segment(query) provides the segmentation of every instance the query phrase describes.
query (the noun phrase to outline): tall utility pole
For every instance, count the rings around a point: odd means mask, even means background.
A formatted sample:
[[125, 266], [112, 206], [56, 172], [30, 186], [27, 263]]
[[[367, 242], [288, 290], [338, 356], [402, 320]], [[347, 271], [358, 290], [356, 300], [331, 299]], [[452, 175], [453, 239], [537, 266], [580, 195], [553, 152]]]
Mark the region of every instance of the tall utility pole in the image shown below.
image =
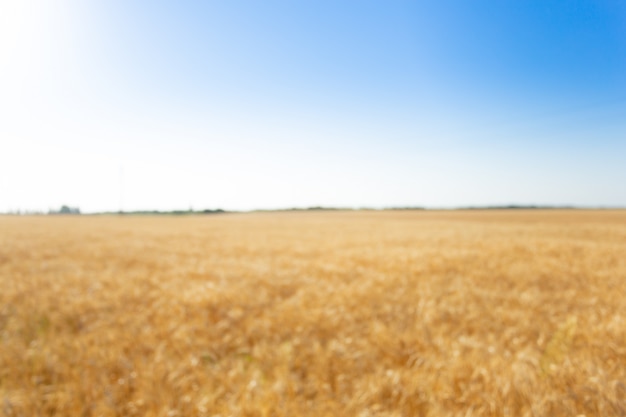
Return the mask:
[[124, 167], [121, 163], [119, 172], [120, 178], [119, 176], [120, 181], [119, 185], [120, 189], [119, 202], [119, 213], [121, 214], [123, 213], [124, 195]]

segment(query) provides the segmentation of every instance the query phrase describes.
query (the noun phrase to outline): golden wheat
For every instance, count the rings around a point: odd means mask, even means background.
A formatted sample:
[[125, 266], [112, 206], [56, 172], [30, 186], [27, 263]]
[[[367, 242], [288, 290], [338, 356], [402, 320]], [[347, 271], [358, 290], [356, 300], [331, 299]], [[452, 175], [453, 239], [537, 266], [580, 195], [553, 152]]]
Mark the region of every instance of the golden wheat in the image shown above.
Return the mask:
[[603, 416], [626, 416], [626, 211], [461, 211], [457, 212], [363, 212], [239, 214], [216, 216], [158, 217], [0, 217], [0, 413], [9, 416]]

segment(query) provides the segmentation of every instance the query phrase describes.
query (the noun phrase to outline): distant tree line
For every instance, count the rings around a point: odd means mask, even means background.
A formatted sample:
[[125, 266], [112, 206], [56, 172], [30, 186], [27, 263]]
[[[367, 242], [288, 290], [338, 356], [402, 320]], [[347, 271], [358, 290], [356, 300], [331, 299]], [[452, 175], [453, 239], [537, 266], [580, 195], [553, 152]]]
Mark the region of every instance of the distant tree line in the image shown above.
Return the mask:
[[[180, 215], [203, 214], [218, 214], [227, 213], [227, 211], [220, 209], [211, 209], [197, 210], [195, 211], [190, 209], [188, 210], [173, 210], [169, 211], [151, 210], [124, 211], [117, 212], [117, 214], [124, 215]], [[114, 214], [110, 212], [106, 212], [104, 213], [97, 213], [100, 214]]]
[[15, 209], [9, 210], [4, 213], [0, 213], [0, 214], [17, 215], [57, 215], [61, 214], [66, 215], [76, 215], [81, 214], [79, 207], [71, 207], [66, 205], [62, 205], [59, 209], [50, 209], [46, 212], [41, 210]]
[[459, 207], [458, 210], [547, 210], [552, 209], [556, 210], [565, 209], [576, 209], [577, 207], [569, 205], [555, 206], [528, 205], [503, 205], [499, 206], [495, 205], [493, 206], [477, 206]]
[[43, 211], [37, 210], [10, 209], [4, 213], [0, 213], [0, 214], [17, 215], [42, 215], [47, 214]]
[[[570, 205], [552, 206], [530, 205], [513, 205], [475, 206], [470, 206], [451, 208], [429, 208], [418, 206], [404, 206], [386, 207], [381, 209], [364, 207], [356, 208], [315, 206], [298, 208], [297, 207], [278, 209], [265, 209], [251, 210], [251, 212], [291, 212], [314, 211], [406, 211], [429, 210], [539, 210], [562, 209], [583, 209], [585, 208]], [[114, 214], [125, 215], [172, 215], [176, 216], [187, 215], [207, 215], [229, 213], [235, 213], [238, 211], [229, 211], [221, 209], [213, 209], [195, 210], [191, 209], [185, 210], [172, 210], [168, 211], [154, 210], [121, 211], [113, 212], [104, 212], [92, 213], [95, 215], [110, 215]], [[80, 208], [66, 205], [62, 205], [59, 209], [50, 209], [47, 213], [43, 211], [35, 210], [12, 209], [0, 214], [17, 215], [81, 215]], [[603, 207], [596, 207], [597, 210]]]

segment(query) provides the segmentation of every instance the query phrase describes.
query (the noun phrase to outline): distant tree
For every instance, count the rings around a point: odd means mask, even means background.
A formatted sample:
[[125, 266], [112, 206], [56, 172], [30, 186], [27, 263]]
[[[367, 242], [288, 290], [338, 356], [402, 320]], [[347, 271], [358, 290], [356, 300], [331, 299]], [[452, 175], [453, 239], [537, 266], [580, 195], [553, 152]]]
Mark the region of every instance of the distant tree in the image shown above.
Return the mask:
[[70, 207], [66, 205], [63, 205], [57, 213], [62, 214], [80, 214], [80, 209], [76, 207]]

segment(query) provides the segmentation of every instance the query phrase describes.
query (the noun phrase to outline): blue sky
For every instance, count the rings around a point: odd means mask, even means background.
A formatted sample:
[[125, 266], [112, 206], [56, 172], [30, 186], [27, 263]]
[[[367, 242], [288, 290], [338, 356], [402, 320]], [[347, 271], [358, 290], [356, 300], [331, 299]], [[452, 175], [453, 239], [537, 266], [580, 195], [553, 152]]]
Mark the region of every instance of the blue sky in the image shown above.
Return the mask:
[[626, 206], [626, 6], [617, 1], [440, 1], [434, 2], [382, 1], [94, 1], [39, 1], [4, 3], [0, 8], [0, 173], [0, 211], [15, 209], [46, 209], [64, 204], [80, 206], [83, 211], [200, 208], [248, 209], [319, 205], [358, 207], [413, 205], [432, 207], [505, 204], [570, 204], [586, 206]]

